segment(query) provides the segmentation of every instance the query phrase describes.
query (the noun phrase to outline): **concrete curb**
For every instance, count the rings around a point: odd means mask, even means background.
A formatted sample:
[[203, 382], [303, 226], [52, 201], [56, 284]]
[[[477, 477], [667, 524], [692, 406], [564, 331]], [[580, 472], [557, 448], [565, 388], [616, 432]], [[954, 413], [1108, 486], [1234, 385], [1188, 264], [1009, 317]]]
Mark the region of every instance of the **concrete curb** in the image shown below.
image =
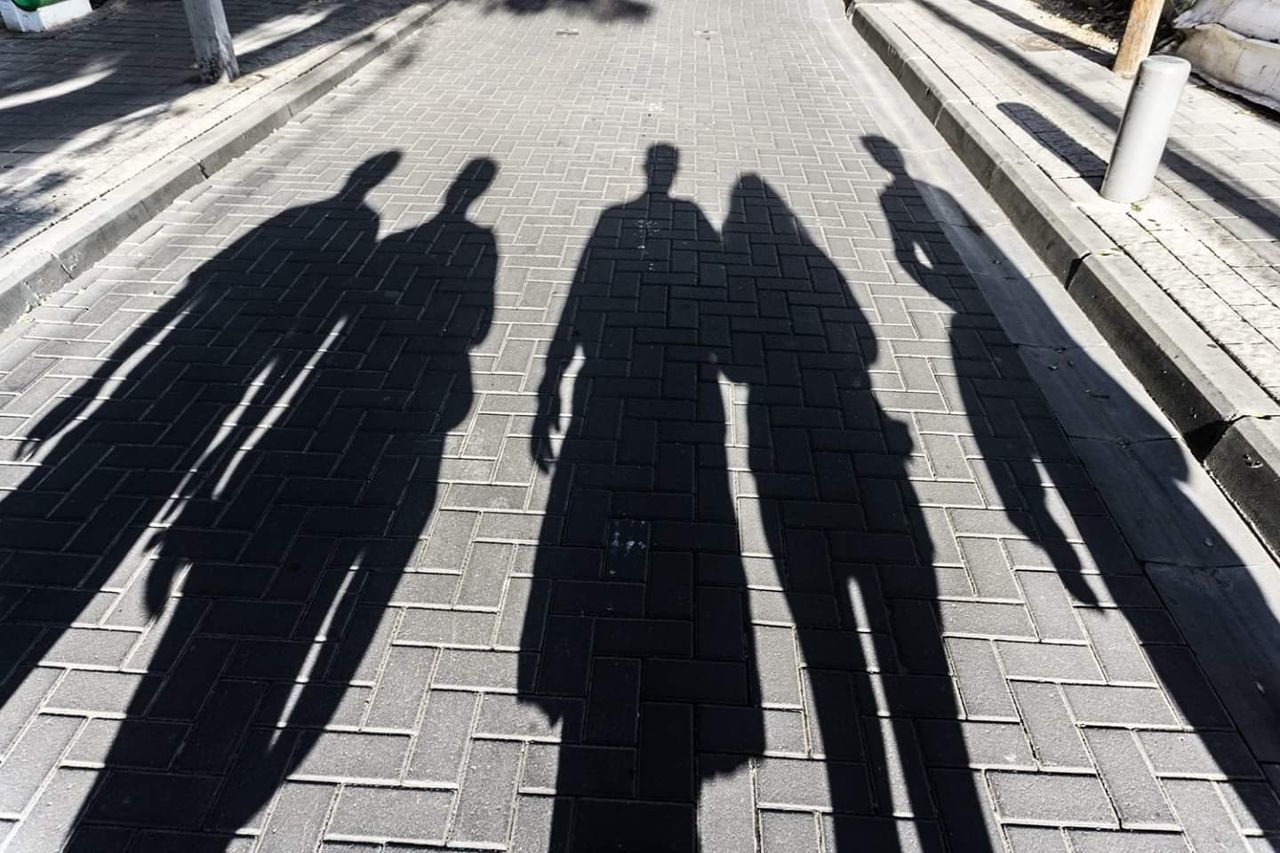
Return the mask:
[[137, 176], [112, 189], [6, 255], [0, 275], [0, 330], [11, 326], [24, 314], [117, 247], [126, 237], [162, 211], [182, 193], [204, 181], [292, 119], [298, 113], [418, 29], [449, 0], [430, 0], [348, 37], [345, 46], [243, 110], [162, 158]]
[[1275, 555], [1280, 555], [1280, 406], [1146, 274], [968, 99], [937, 65], [885, 14], [886, 7], [871, 0], [856, 2], [849, 10], [849, 19], [951, 147], [989, 193], [1186, 439], [1189, 447]]

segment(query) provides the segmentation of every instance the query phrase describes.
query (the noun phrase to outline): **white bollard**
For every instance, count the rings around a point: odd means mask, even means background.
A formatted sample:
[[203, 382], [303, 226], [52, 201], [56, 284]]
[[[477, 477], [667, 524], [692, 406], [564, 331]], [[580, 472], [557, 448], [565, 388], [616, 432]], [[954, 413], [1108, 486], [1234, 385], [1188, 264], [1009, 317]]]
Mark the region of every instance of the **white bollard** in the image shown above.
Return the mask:
[[1141, 63], [1126, 106], [1101, 190], [1102, 197], [1112, 201], [1126, 203], [1139, 201], [1149, 194], [1164, 151], [1182, 90], [1189, 76], [1191, 65], [1186, 59], [1164, 55], [1146, 58]]

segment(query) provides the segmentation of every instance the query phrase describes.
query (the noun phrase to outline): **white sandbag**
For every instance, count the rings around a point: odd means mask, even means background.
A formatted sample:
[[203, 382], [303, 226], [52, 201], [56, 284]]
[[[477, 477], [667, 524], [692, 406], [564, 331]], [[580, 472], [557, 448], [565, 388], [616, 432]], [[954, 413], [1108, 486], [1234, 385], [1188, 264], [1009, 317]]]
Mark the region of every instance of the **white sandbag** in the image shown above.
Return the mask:
[[1274, 109], [1280, 110], [1280, 43], [1245, 37], [1220, 24], [1211, 23], [1198, 25], [1184, 33], [1186, 37], [1176, 53], [1189, 60], [1197, 74], [1222, 88]]
[[1189, 30], [1205, 24], [1218, 24], [1241, 36], [1267, 41], [1280, 41], [1280, 0], [1197, 0], [1194, 6], [1177, 16], [1174, 22], [1175, 28]]

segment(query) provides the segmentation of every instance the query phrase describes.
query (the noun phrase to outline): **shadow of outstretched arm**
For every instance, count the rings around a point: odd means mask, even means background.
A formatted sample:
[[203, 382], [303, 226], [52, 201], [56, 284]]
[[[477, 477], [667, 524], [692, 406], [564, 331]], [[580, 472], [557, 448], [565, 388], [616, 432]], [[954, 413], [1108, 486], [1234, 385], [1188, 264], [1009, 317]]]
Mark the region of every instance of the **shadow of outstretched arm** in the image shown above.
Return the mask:
[[[547, 354], [545, 371], [538, 389], [538, 409], [533, 423], [530, 453], [541, 472], [546, 473], [556, 459], [551, 437], [553, 426], [558, 432], [563, 412], [563, 404], [560, 388], [564, 376], [578, 349], [578, 336], [570, 317], [573, 296], [571, 292], [570, 303], [563, 313]], [[579, 392], [575, 386], [575, 398]]]

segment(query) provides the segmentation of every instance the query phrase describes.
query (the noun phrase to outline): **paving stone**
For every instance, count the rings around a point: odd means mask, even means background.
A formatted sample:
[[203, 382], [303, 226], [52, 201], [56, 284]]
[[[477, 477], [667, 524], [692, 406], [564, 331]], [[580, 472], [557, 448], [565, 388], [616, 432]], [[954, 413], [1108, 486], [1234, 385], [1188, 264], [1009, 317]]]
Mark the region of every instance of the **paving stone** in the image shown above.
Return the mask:
[[429, 695], [421, 729], [406, 774], [408, 778], [443, 783], [453, 783], [457, 781], [467, 737], [471, 729], [473, 711], [476, 701], [475, 694], [434, 689]]
[[1153, 682], [1149, 666], [1142, 651], [1133, 637], [1121, 613], [1115, 610], [1083, 610], [1079, 615], [1087, 631], [1093, 639], [1093, 643], [1108, 681], [1115, 683], [1132, 683], [1149, 684]]
[[1229, 728], [1233, 720], [1242, 733], [1246, 732], [1253, 743], [1258, 744], [1258, 735], [1252, 727], [1246, 728], [1237, 717], [1229, 715], [1218, 694], [1200, 667], [1197, 656], [1189, 647], [1180, 645], [1151, 646], [1146, 651], [1157, 673], [1160, 684], [1176, 698], [1175, 712], [1186, 725], [1203, 729]]
[[574, 746], [558, 749], [552, 745], [533, 743], [527, 749], [522, 786], [569, 795], [592, 794], [607, 796], [618, 796], [629, 794], [636, 785], [635, 750], [599, 747]]
[[1184, 831], [1188, 844], [1194, 849], [1231, 849], [1240, 846], [1240, 840], [1226, 805], [1218, 795], [1216, 782], [1168, 780], [1164, 782], [1164, 789]]
[[180, 775], [171, 773], [149, 773], [116, 770], [110, 771], [84, 812], [86, 821], [142, 826], [175, 826], [180, 829], [193, 830], [200, 826], [204, 816], [212, 806], [218, 785], [217, 777]]
[[822, 762], [815, 761], [768, 758], [762, 761], [757, 771], [757, 784], [761, 803], [789, 806], [808, 806], [812, 808], [830, 810], [834, 799], [860, 813], [870, 813], [870, 794], [867, 788], [865, 771], [860, 768], [849, 768], [849, 772], [841, 773], [836, 776], [850, 787], [834, 796], [827, 788], [827, 770]]
[[1215, 778], [1236, 777], [1257, 777], [1262, 773], [1243, 741], [1234, 733], [1209, 731], [1193, 733], [1158, 731], [1138, 731], [1137, 738], [1156, 773], [1160, 775], [1196, 775]]
[[1014, 580], [1014, 576], [1008, 560], [998, 540], [964, 538], [958, 541], [965, 560], [966, 567], [974, 581], [975, 591], [981, 596], [996, 598], [1020, 598], [1021, 594]]
[[955, 668], [960, 692], [967, 714], [971, 717], [994, 717], [1015, 718], [1017, 714], [1008, 687], [1000, 671], [992, 642], [977, 640], [964, 640], [948, 638], [947, 643]]
[[372, 727], [410, 729], [416, 725], [421, 702], [426, 693], [435, 656], [433, 650], [427, 649], [393, 646], [390, 650], [368, 713], [367, 724]]
[[556, 803], [552, 797], [520, 796], [517, 800], [510, 848], [517, 853], [546, 853], [561, 849], [568, 843], [565, 834], [569, 830], [565, 826], [558, 837], [554, 836], [552, 818]]
[[66, 760], [96, 764], [106, 763], [109, 757], [113, 766], [163, 768], [168, 766], [179, 749], [188, 731], [188, 725], [177, 722], [130, 719], [123, 720], [96, 718], [88, 721], [66, 754]]
[[408, 643], [420, 643], [444, 646], [486, 646], [490, 644], [496, 618], [492, 614], [467, 611], [431, 610], [414, 608], [406, 611], [397, 640]]
[[994, 812], [994, 806], [984, 774], [972, 771], [948, 770], [936, 770], [931, 773], [932, 789], [938, 799], [942, 817], [942, 831], [950, 845], [977, 844], [982, 848], [999, 849], [1003, 842]]
[[450, 831], [453, 839], [460, 842], [486, 845], [506, 843], [509, 832], [509, 824], [515, 790], [520, 748], [519, 744], [493, 741], [473, 741], [467, 757], [457, 809]]
[[507, 687], [512, 683], [518, 662], [516, 654], [500, 654], [449, 649], [441, 653], [436, 669], [433, 687], [475, 689]]
[[1062, 689], [1076, 721], [1085, 724], [1148, 726], [1169, 726], [1177, 724], [1165, 697], [1159, 690], [1134, 687], [1075, 685], [1064, 685]]
[[48, 772], [55, 766], [64, 750], [79, 729], [81, 721], [74, 718], [47, 716], [37, 716], [0, 765], [0, 812], [20, 813], [36, 792]]
[[753, 849], [756, 844], [756, 828], [755, 803], [752, 775], [749, 768], [745, 767], [733, 774], [716, 777], [700, 791], [698, 831], [699, 842], [702, 849]]
[[987, 776], [1000, 816], [1005, 819], [1047, 821], [1065, 824], [1084, 824], [1092, 826], [1101, 826], [1115, 823], [1115, 816], [1102, 785], [1096, 777], [1068, 775], [1032, 774], [1017, 774], [993, 772]]
[[118, 667], [123, 663], [130, 649], [139, 636], [131, 632], [111, 631], [98, 631], [74, 628], [64, 632], [45, 654], [44, 661], [71, 666], [83, 666]]
[[1084, 635], [1069, 599], [1059, 579], [1047, 573], [1022, 571], [1016, 573], [1040, 638], [1047, 640], [1060, 640], [1071, 641], [1084, 639]]
[[124, 713], [139, 692], [154, 689], [157, 680], [126, 673], [74, 670], [67, 673], [46, 701], [46, 707], [64, 709], [75, 712]]
[[328, 779], [370, 780], [375, 779], [398, 779], [408, 750], [410, 738], [402, 735], [388, 734], [366, 734], [346, 732], [323, 732], [309, 753], [300, 762], [297, 772], [303, 775]]
[[933, 766], [968, 767], [985, 766], [1035, 768], [1034, 759], [1025, 733], [1021, 726], [1016, 724], [965, 721], [958, 724], [922, 720], [915, 723], [926, 763]]
[[258, 849], [272, 853], [290, 853], [314, 850], [322, 835], [336, 790], [336, 786], [286, 783], [277, 796], [271, 816], [266, 823]]
[[399, 788], [381, 788], [345, 786], [339, 795], [329, 826], [329, 833], [383, 840], [397, 839], [411, 841], [443, 843], [445, 831], [453, 798], [452, 792]]
[[96, 774], [91, 771], [68, 769], [62, 769], [55, 772], [22, 823], [10, 832], [7, 839], [8, 843], [18, 849], [56, 849], [63, 844], [77, 814], [93, 789]]
[[1148, 767], [1136, 745], [1133, 733], [1121, 730], [1088, 728], [1084, 730], [1085, 740], [1122, 823], [1127, 827], [1150, 825], [1176, 826], [1175, 819], [1166, 802], [1155, 776]]
[[1243, 831], [1266, 833], [1273, 835], [1280, 824], [1280, 798], [1273, 787], [1266, 783], [1237, 783], [1219, 787], [1219, 793], [1227, 803], [1228, 807]]
[[1045, 767], [1091, 768], [1092, 764], [1084, 748], [1079, 731], [1074, 724], [1059, 687], [1051, 684], [1029, 683], [1013, 683], [1012, 689], [1038, 761]]
[[765, 853], [788, 853], [816, 849], [818, 844], [818, 826], [812, 813], [798, 812], [772, 811], [765, 810], [760, 812], [761, 838], [761, 845]]
[[59, 671], [51, 668], [40, 668], [32, 670], [17, 669], [11, 672], [5, 683], [7, 700], [0, 708], [0, 754], [6, 753], [17, 738], [58, 678]]
[[997, 642], [996, 646], [1000, 660], [1008, 677], [1015, 678], [1085, 682], [1103, 682], [1104, 677], [1090, 646], [1042, 643]]
[[[862, 728], [867, 741], [866, 752], [871, 769], [871, 781], [874, 799], [879, 813], [925, 820], [935, 817], [936, 813], [933, 802], [923, 796], [928, 787], [925, 765], [914, 727], [907, 722], [883, 719], [872, 720], [863, 718]], [[847, 783], [841, 781], [831, 783], [832, 790]], [[842, 768], [845, 774], [853, 776], [853, 768]], [[836, 812], [850, 809], [835, 803]]]

